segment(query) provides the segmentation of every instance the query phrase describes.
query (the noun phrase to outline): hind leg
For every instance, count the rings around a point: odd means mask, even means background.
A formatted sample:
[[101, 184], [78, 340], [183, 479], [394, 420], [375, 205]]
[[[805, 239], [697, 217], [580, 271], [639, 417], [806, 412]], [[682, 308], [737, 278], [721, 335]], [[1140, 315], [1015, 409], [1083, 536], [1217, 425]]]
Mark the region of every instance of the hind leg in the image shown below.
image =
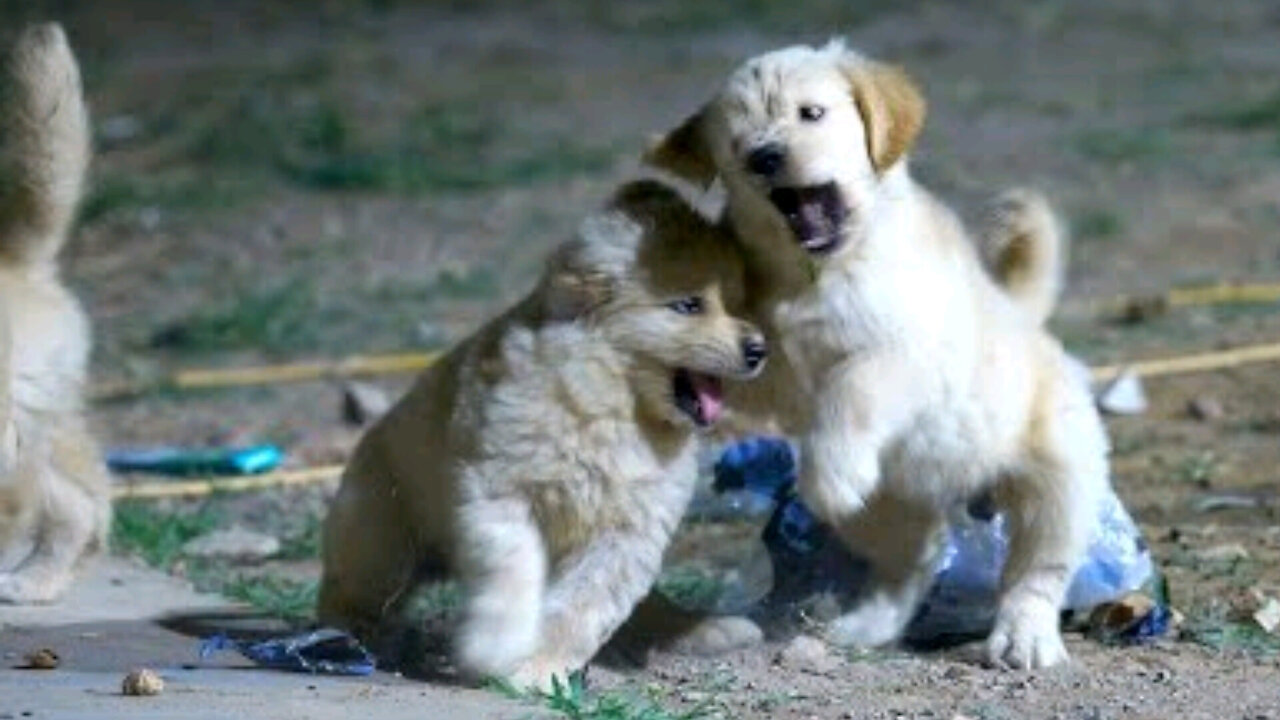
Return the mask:
[[1059, 629], [1059, 614], [1070, 579], [1084, 556], [1096, 523], [1097, 503], [1107, 483], [1106, 440], [1099, 419], [1081, 389], [1064, 385], [1057, 390], [1063, 397], [1053, 403], [1037, 425], [1042, 429], [1021, 472], [1009, 474], [997, 488], [996, 500], [1006, 514], [1010, 536], [1010, 554], [1004, 569], [995, 627], [987, 642], [989, 661], [1019, 668], [1049, 667], [1069, 660]]
[[870, 562], [872, 570], [871, 582], [867, 592], [860, 597], [855, 608], [833, 622], [828, 629], [828, 637], [836, 645], [874, 648], [896, 641], [914, 616], [919, 603], [931, 584], [935, 557], [941, 545], [943, 518], [931, 505], [907, 501], [881, 492], [873, 496], [863, 512], [841, 524], [837, 531], [847, 548]]
[[536, 649], [542, 624], [541, 617], [547, 570], [547, 560], [543, 540], [524, 501], [513, 499], [474, 501], [460, 509], [458, 516], [459, 539], [456, 562], [466, 599], [464, 617], [454, 646], [460, 667], [473, 675], [510, 678]]
[[325, 520], [323, 531], [323, 573], [319, 591], [317, 614], [322, 623], [348, 629], [367, 641], [371, 639], [386, 620], [394, 616], [402, 600], [412, 590], [420, 557], [412, 536], [390, 485], [375, 478], [359, 477], [349, 474], [334, 501]]

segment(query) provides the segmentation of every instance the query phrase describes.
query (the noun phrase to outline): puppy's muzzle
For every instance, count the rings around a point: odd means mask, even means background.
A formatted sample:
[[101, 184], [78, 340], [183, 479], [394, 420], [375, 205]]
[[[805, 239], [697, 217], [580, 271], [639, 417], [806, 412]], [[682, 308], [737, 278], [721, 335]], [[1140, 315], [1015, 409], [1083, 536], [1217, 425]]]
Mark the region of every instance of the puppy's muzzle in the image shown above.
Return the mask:
[[742, 357], [748, 373], [754, 374], [759, 371], [764, 364], [768, 356], [767, 346], [763, 338], [757, 335], [751, 335], [743, 338], [741, 342]]
[[786, 164], [786, 154], [784, 149], [780, 144], [770, 142], [757, 147], [750, 152], [746, 159], [747, 168], [753, 173], [766, 179], [770, 179], [779, 173]]

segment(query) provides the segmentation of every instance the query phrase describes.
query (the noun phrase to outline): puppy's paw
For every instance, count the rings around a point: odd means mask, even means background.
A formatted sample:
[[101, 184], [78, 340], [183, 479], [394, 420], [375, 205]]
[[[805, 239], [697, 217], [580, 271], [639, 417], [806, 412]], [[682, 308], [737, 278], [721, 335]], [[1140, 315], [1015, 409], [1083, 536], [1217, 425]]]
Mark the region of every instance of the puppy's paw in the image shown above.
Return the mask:
[[683, 654], [705, 656], [712, 656], [756, 645], [762, 642], [764, 638], [763, 632], [757, 624], [748, 618], [740, 616], [719, 616], [706, 618], [672, 643], [671, 650]]
[[69, 583], [69, 576], [65, 578], [49, 578], [31, 577], [22, 573], [0, 573], [0, 604], [47, 604], [55, 602], [61, 597]]
[[507, 682], [517, 690], [545, 693], [553, 692], [557, 682], [561, 688], [567, 687], [570, 675], [581, 668], [568, 667], [566, 662], [549, 657], [534, 656], [520, 665], [506, 677]]
[[874, 648], [890, 644], [898, 640], [916, 610], [913, 605], [904, 606], [883, 595], [877, 595], [863, 602], [857, 609], [838, 618], [827, 626], [826, 639], [835, 646], [850, 648]]
[[1056, 608], [1049, 603], [1039, 599], [1029, 599], [1021, 602], [1008, 604], [998, 614], [995, 627], [988, 639], [987, 650], [988, 661], [997, 666], [1006, 666], [1018, 669], [1032, 669], [1047, 668], [1067, 662], [1069, 657], [1059, 630], [1059, 614]]

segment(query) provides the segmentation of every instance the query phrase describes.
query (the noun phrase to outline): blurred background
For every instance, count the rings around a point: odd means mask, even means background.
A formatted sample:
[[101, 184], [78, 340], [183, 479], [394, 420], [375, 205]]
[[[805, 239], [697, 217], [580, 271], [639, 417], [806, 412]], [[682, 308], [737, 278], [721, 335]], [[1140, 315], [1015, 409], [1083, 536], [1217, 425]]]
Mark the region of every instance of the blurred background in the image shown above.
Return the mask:
[[[1115, 321], [1097, 310], [1103, 299], [1201, 283], [1280, 280], [1280, 6], [1248, 0], [1090, 0], [911, 2], [864, 0], [574, 2], [338, 0], [326, 1], [5, 0], [4, 26], [38, 18], [63, 21], [83, 67], [98, 152], [65, 271], [95, 321], [98, 378], [140, 377], [178, 367], [234, 365], [445, 347], [530, 288], [543, 256], [630, 173], [647, 139], [691, 113], [742, 59], [782, 45], [847, 37], [854, 48], [907, 67], [930, 99], [930, 117], [912, 161], [917, 177], [976, 219], [983, 200], [1010, 184], [1033, 184], [1049, 194], [1074, 235], [1067, 297], [1053, 327], [1072, 351], [1094, 364], [1280, 339], [1275, 302], [1176, 308]], [[1117, 486], [1166, 564], [1178, 602], [1189, 611], [1216, 612], [1213, 598], [1275, 583], [1275, 503], [1280, 429], [1274, 365], [1152, 381], [1147, 413], [1113, 420]], [[360, 430], [342, 421], [338, 390], [322, 383], [198, 393], [157, 392], [96, 405], [105, 444], [225, 445], [270, 440], [285, 447], [294, 466], [342, 462]], [[285, 550], [264, 564], [201, 576], [216, 585], [234, 577], [264, 602], [305, 614], [315, 572], [316, 530], [327, 488], [315, 487], [209, 500], [122, 505], [116, 545], [173, 570], [197, 574], [179, 546], [213, 526], [241, 523], [284, 540]], [[1196, 550], [1227, 543], [1247, 549], [1229, 563], [1201, 559]], [[1209, 515], [1196, 503], [1215, 492], [1245, 499]], [[407, 376], [378, 383], [390, 398], [404, 388]]]

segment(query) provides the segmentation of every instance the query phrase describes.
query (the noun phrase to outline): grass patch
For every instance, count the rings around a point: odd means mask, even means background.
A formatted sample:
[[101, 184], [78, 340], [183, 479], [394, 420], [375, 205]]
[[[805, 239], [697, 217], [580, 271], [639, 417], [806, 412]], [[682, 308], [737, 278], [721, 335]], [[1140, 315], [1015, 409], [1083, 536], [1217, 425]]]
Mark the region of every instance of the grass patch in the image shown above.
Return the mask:
[[181, 548], [189, 541], [218, 527], [221, 521], [221, 515], [207, 505], [192, 513], [170, 512], [161, 511], [148, 504], [137, 502], [117, 503], [114, 511], [111, 536], [111, 543], [115, 548], [140, 557], [151, 565], [164, 568], [171, 566], [181, 553]]
[[1219, 651], [1235, 651], [1254, 656], [1273, 657], [1280, 654], [1280, 638], [1267, 632], [1252, 622], [1235, 620], [1229, 617], [1226, 610], [1220, 606], [1214, 606], [1197, 615], [1188, 618], [1180, 633], [1182, 639]]
[[179, 213], [226, 209], [236, 207], [261, 190], [261, 183], [240, 176], [233, 180], [189, 177], [160, 178], [132, 174], [128, 175], [108, 175], [93, 182], [79, 209], [78, 222], [84, 224], [144, 208], [153, 208], [161, 212]]
[[323, 520], [321, 516], [312, 513], [305, 520], [300, 530], [282, 540], [281, 547], [278, 557], [287, 560], [302, 560], [319, 558], [321, 553], [322, 541]]
[[711, 702], [703, 702], [688, 710], [672, 710], [663, 706], [654, 692], [644, 697], [620, 691], [610, 691], [599, 693], [587, 693], [582, 673], [571, 673], [567, 679], [554, 676], [552, 692], [524, 693], [505, 683], [497, 682], [491, 683], [490, 688], [509, 697], [535, 701], [564, 718], [571, 720], [695, 720], [708, 717], [715, 711]]
[[624, 4], [594, 0], [587, 2], [575, 2], [565, 6], [592, 24], [610, 31], [671, 34], [676, 33], [693, 33], [735, 27], [766, 28], [770, 31], [794, 33], [815, 32], [829, 34], [843, 32], [865, 23], [896, 6], [887, 0], [865, 0], [858, 2], [843, 0], [802, 0], [798, 3], [778, 3], [771, 0], [743, 0], [731, 3], [682, 2], [678, 0], [664, 0]]
[[713, 607], [725, 591], [724, 585], [718, 577], [702, 568], [686, 565], [682, 565], [664, 569], [656, 584], [657, 589], [677, 604], [688, 609], [701, 609]]
[[1184, 458], [1174, 469], [1174, 476], [1182, 482], [1194, 484], [1203, 487], [1209, 487], [1217, 475], [1221, 463], [1219, 458], [1211, 451], [1203, 451]]
[[1078, 238], [1088, 240], [1107, 240], [1112, 239], [1120, 235], [1124, 228], [1123, 219], [1116, 213], [1110, 210], [1098, 208], [1086, 212], [1077, 217], [1073, 224], [1074, 234]]
[[1272, 129], [1280, 130], [1280, 90], [1272, 95], [1227, 109], [1192, 116], [1190, 119], [1193, 124], [1214, 126], [1241, 131]]
[[241, 576], [232, 579], [224, 584], [221, 589], [222, 594], [246, 603], [266, 613], [293, 622], [300, 622], [313, 619], [318, 589], [318, 581], [299, 581], [273, 576]]
[[311, 279], [302, 277], [283, 284], [249, 289], [225, 304], [208, 308], [202, 308], [185, 318], [169, 324], [154, 333], [150, 340], [151, 346], [195, 352], [248, 349], [279, 353], [314, 344], [318, 339], [320, 309], [315, 288]]
[[476, 103], [431, 103], [400, 124], [398, 130], [380, 133], [360, 132], [363, 125], [342, 102], [322, 98], [304, 102], [286, 102], [286, 93], [271, 93], [250, 85], [206, 112], [208, 119], [190, 136], [185, 153], [198, 162], [232, 168], [256, 167], [278, 173], [304, 188], [325, 191], [354, 191], [411, 194], [444, 191], [479, 191], [503, 186], [531, 184], [604, 171], [611, 166], [617, 153], [610, 147], [584, 145], [572, 137], [551, 132], [535, 133], [508, 119], [512, 114]]
[[1169, 155], [1172, 150], [1172, 142], [1168, 132], [1160, 129], [1141, 129], [1130, 130], [1097, 130], [1084, 132], [1076, 137], [1074, 144], [1077, 151], [1087, 158], [1112, 165], [1120, 165]]

